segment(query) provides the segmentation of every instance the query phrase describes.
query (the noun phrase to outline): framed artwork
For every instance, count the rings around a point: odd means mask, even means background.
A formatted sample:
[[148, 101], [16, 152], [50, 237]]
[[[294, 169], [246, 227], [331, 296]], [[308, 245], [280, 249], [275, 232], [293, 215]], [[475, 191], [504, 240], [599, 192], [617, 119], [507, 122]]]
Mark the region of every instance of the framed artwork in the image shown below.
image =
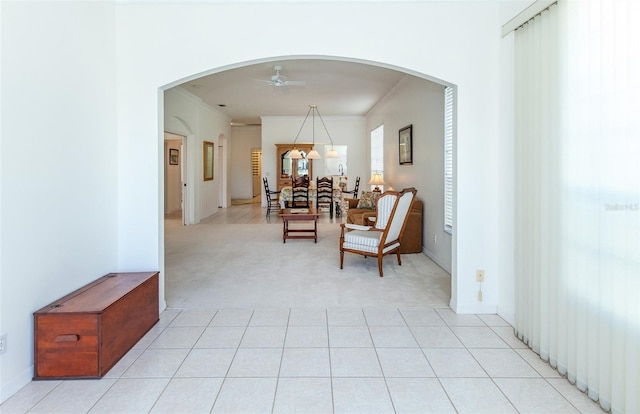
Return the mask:
[[399, 130], [399, 165], [412, 165], [412, 124]]
[[178, 165], [179, 163], [179, 150], [177, 149], [170, 149], [169, 160], [169, 164], [172, 165]]
[[214, 143], [207, 141], [203, 141], [203, 180], [205, 181], [214, 180]]

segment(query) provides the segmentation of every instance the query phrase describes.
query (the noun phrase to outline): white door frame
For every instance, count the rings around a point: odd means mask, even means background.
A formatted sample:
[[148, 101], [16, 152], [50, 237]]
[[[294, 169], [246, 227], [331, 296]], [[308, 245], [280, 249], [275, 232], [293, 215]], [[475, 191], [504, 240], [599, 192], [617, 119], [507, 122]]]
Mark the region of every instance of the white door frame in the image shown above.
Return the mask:
[[164, 180], [163, 189], [164, 187], [164, 209], [166, 212], [167, 190], [168, 192], [167, 183], [166, 156], [168, 147], [167, 145], [167, 141], [180, 141], [180, 158], [179, 162], [180, 168], [180, 188], [182, 223], [184, 226], [187, 222], [187, 217], [190, 205], [189, 201], [187, 188], [188, 188], [188, 157], [185, 151], [187, 151], [187, 137], [181, 134], [166, 130], [164, 134], [164, 151], [165, 157]]
[[183, 225], [196, 224], [196, 190], [195, 185], [197, 182], [195, 169], [197, 164], [196, 159], [196, 136], [188, 123], [179, 117], [173, 116], [165, 120], [164, 131], [172, 134], [182, 136], [184, 149], [181, 156], [183, 161], [182, 165], [183, 205]]
[[182, 223], [183, 225], [187, 225], [187, 213], [191, 204], [189, 201], [189, 190], [191, 186], [189, 186], [187, 178], [188, 176], [187, 172], [189, 171], [188, 164], [188, 158], [185, 154], [187, 153], [187, 141], [186, 137], [183, 137], [182, 142], [180, 148], [181, 182], [181, 191]]
[[228, 208], [229, 204], [227, 198], [227, 183], [228, 177], [226, 173], [227, 169], [227, 139], [225, 134], [219, 134], [218, 138], [217, 165], [217, 171], [216, 171], [218, 182], [218, 208]]

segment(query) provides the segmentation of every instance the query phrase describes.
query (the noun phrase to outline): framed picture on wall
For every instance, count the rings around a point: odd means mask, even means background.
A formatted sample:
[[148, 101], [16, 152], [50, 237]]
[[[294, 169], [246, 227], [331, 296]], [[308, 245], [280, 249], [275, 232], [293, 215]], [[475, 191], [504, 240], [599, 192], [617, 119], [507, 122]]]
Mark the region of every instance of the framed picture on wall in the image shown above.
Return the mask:
[[412, 124], [399, 130], [399, 165], [412, 165]]
[[169, 164], [172, 165], [178, 165], [179, 163], [179, 150], [177, 149], [170, 149], [169, 158]]
[[203, 141], [203, 180], [205, 181], [214, 180], [214, 142]]

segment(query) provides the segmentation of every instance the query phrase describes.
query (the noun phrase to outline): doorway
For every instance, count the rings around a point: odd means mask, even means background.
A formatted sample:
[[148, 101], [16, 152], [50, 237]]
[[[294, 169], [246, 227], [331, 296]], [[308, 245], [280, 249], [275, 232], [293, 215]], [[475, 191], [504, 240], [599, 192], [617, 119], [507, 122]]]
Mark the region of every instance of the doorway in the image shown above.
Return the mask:
[[254, 198], [261, 195], [261, 180], [260, 180], [262, 168], [262, 152], [261, 148], [253, 148], [251, 151], [251, 157], [252, 179], [252, 195]]
[[186, 150], [186, 137], [168, 132], [164, 132], [164, 212], [165, 218], [180, 219], [182, 225], [186, 225], [185, 218], [185, 173], [186, 170], [185, 165], [187, 159], [184, 155]]
[[[233, 194], [239, 193], [235, 186], [238, 181], [238, 177], [242, 177], [241, 187], [242, 193], [242, 198], [248, 198], [255, 194], [254, 189], [254, 184], [255, 170], [252, 165], [249, 169], [246, 161], [255, 159], [251, 151], [258, 148], [259, 144], [263, 144], [264, 155], [268, 155], [264, 160], [264, 165], [261, 165], [259, 178], [262, 176], [274, 176], [279, 177], [281, 174], [278, 168], [273, 168], [274, 160], [278, 158], [271, 155], [274, 152], [271, 141], [264, 141], [266, 136], [268, 137], [276, 135], [281, 136], [288, 136], [293, 134], [300, 129], [299, 123], [290, 131], [269, 131], [259, 136], [260, 142], [256, 143], [241, 139], [242, 133], [238, 134], [239, 128], [231, 128], [233, 136], [229, 135], [229, 141], [234, 143], [229, 146], [229, 157], [223, 157], [218, 164], [218, 168], [220, 168], [233, 178], [229, 181], [230, 193]], [[416, 163], [411, 169], [412, 174], [416, 176], [423, 176], [427, 165], [433, 165], [433, 163]], [[350, 169], [354, 174], [363, 170], [369, 166], [362, 163], [354, 162]], [[396, 171], [400, 181], [403, 179], [407, 181], [409, 167], [405, 167], [402, 171], [403, 174], [399, 174], [400, 171]], [[336, 166], [328, 166], [336, 168], [336, 174], [343, 174], [345, 164], [340, 163]], [[442, 240], [438, 235], [439, 245], [452, 245], [452, 242], [447, 239]], [[434, 81], [425, 76], [419, 76], [422, 80], [429, 81], [434, 84], [438, 83]], [[391, 114], [393, 121], [398, 123], [403, 121], [393, 118], [396, 114]], [[219, 206], [222, 207], [225, 198], [221, 196]], [[432, 204], [437, 205], [444, 204], [437, 200]], [[166, 118], [171, 118], [171, 116], [177, 116], [177, 112], [171, 114]], [[224, 161], [228, 161], [229, 167], [224, 165]], [[432, 194], [426, 191], [422, 191], [422, 194]], [[455, 273], [453, 271], [452, 280], [455, 280]], [[293, 61], [289, 61], [289, 66], [293, 66]], [[219, 156], [222, 156], [223, 152], [218, 150]], [[220, 186], [228, 184], [223, 181]], [[424, 234], [432, 234], [425, 230]], [[260, 183], [258, 178], [258, 186], [260, 189]], [[200, 160], [194, 158], [196, 163]], [[323, 143], [328, 146], [328, 141]], [[198, 206], [202, 205], [201, 199]], [[367, 175], [365, 172], [359, 175]], [[252, 178], [247, 177], [250, 173]], [[211, 75], [215, 74], [215, 69]], [[220, 172], [221, 177], [224, 172]], [[246, 65], [248, 67], [255, 65]], [[241, 147], [241, 151], [237, 150]], [[312, 143], [315, 140], [311, 139]], [[348, 135], [353, 136], [354, 134]], [[436, 125], [436, 123], [431, 124]]]

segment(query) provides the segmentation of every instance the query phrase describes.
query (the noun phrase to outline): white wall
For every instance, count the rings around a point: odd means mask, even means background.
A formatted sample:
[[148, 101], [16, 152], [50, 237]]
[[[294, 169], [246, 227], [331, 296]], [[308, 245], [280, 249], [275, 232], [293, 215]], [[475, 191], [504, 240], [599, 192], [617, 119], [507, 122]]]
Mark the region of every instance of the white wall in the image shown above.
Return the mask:
[[[261, 148], [261, 127], [257, 126], [235, 126], [231, 128], [231, 163], [230, 167], [231, 185], [230, 195], [232, 199], [248, 199], [253, 198], [253, 184], [251, 152], [255, 148]], [[260, 178], [260, 184], [262, 187], [262, 182]], [[270, 184], [274, 186], [275, 182]]]
[[[226, 151], [223, 147], [231, 135], [230, 118], [224, 114], [203, 103], [199, 106], [199, 135], [203, 141], [214, 142], [214, 179], [209, 181], [203, 181], [201, 176], [199, 181], [200, 197], [200, 219], [203, 219], [217, 212], [219, 206], [223, 205], [220, 188], [223, 184], [223, 180], [228, 180], [229, 177], [220, 175], [221, 170], [218, 164], [220, 161], [220, 153]], [[196, 175], [203, 172], [202, 143], [198, 148], [200, 156], [195, 156], [200, 162]]]
[[[424, 252], [443, 268], [451, 273], [451, 251], [452, 237], [444, 229], [444, 86], [412, 76], [406, 75], [398, 84], [367, 116], [367, 130], [370, 131], [379, 125], [384, 123], [384, 170], [385, 188], [391, 187], [397, 191], [407, 187], [414, 187], [418, 190], [417, 197], [423, 201], [423, 240]], [[399, 129], [412, 124], [413, 146], [413, 165], [399, 165], [398, 146]], [[434, 243], [433, 236], [437, 239]]]
[[[165, 91], [164, 96], [164, 130], [170, 132], [187, 136], [187, 157], [188, 181], [192, 183], [193, 193], [193, 199], [191, 203], [193, 207], [193, 215], [186, 221], [190, 224], [194, 224], [216, 212], [218, 207], [222, 202], [219, 197], [221, 181], [227, 177], [219, 177], [217, 166], [220, 135], [231, 137], [230, 118], [214, 108], [204, 103], [201, 99], [179, 87]], [[214, 180], [208, 181], [203, 181], [203, 141], [214, 142]]]
[[[116, 109], [115, 17], [114, 4], [107, 2], [79, 2], [59, 3], [1, 2], [1, 120], [1, 189], [0, 333], [7, 333], [8, 349], [0, 358], [0, 401], [4, 400], [33, 377], [33, 312], [76, 289], [110, 272], [118, 271], [117, 252], [118, 208], [117, 175], [118, 153], [128, 149], [116, 146]], [[158, 264], [149, 264], [147, 270], [156, 268]]]
[[502, 0], [499, 5], [500, 11], [500, 21], [501, 25], [503, 25], [510, 21], [510, 20], [530, 6], [538, 0]]
[[[364, 179], [367, 175], [368, 152], [365, 128], [366, 122], [366, 117], [340, 117], [323, 115], [323, 119], [335, 145], [348, 145], [347, 160], [349, 175], [349, 189], [353, 189], [355, 177], [359, 175]], [[311, 123], [309, 119], [302, 128], [304, 117], [272, 117], [264, 116], [262, 120], [263, 175], [268, 177], [270, 186], [275, 187], [276, 179], [278, 175], [275, 144], [292, 144], [301, 128], [299, 143], [312, 143]], [[316, 132], [315, 148], [323, 159], [313, 160], [313, 179], [319, 176], [325, 176], [331, 173], [326, 170], [325, 155], [325, 144], [331, 144], [323, 128], [316, 127]], [[266, 200], [263, 193], [263, 205], [266, 205]]]

